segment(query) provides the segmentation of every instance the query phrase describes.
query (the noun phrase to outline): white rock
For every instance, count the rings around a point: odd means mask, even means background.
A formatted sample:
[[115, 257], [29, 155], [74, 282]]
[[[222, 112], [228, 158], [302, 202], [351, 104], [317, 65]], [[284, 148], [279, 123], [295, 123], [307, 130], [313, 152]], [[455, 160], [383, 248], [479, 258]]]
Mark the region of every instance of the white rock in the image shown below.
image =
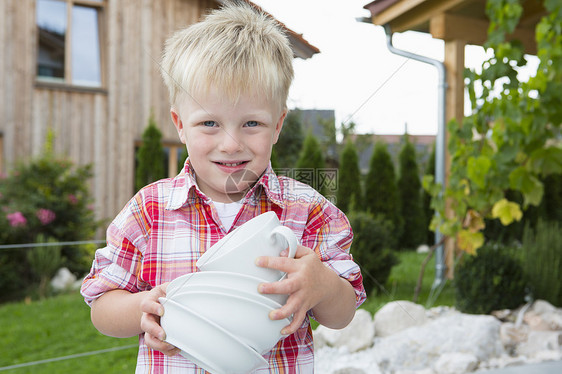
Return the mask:
[[518, 356], [514, 357], [507, 354], [504, 354], [498, 357], [493, 357], [486, 361], [481, 362], [479, 366], [479, 370], [490, 369], [502, 368], [506, 367], [523, 365], [523, 364], [527, 363], [527, 358], [523, 356]]
[[355, 352], [369, 347], [373, 344], [373, 340], [375, 335], [375, 328], [372, 316], [369, 312], [363, 309], [358, 309], [349, 325], [342, 329], [331, 329], [321, 325], [317, 327], [314, 333], [315, 350], [326, 345], [334, 347], [346, 347], [349, 352]]
[[540, 331], [530, 330], [528, 337], [528, 339], [517, 346], [516, 351], [518, 355], [532, 356], [538, 352], [543, 351], [552, 350], [556, 351], [559, 350], [562, 344], [562, 331]]
[[432, 367], [442, 354], [456, 352], [470, 354], [476, 357], [478, 361], [485, 361], [493, 357], [501, 356], [505, 351], [499, 338], [500, 322], [492, 316], [472, 315], [458, 313], [443, 317], [419, 326], [415, 326], [384, 338], [376, 339], [373, 353], [380, 369], [384, 372], [409, 369], [414, 371]]
[[417, 247], [416, 252], [419, 253], [428, 253], [430, 249], [430, 247], [429, 246], [424, 244]]
[[556, 307], [544, 300], [536, 300], [533, 304], [530, 309], [533, 312], [540, 315], [549, 312], [554, 312], [556, 311]]
[[463, 353], [455, 352], [453, 353], [445, 353], [439, 357], [435, 363], [434, 367], [434, 371], [438, 374], [454, 374], [470, 372], [474, 371], [478, 365], [478, 359], [475, 355], [468, 353]]
[[415, 370], [399, 370], [394, 372], [394, 374], [436, 374], [434, 370], [430, 368], [425, 368], [427, 369]]
[[342, 368], [333, 372], [333, 374], [367, 374], [364, 370], [356, 368]]
[[532, 358], [528, 360], [531, 362], [536, 363], [547, 361], [558, 361], [562, 360], [562, 350], [546, 350], [542, 351], [539, 351], [534, 353]]
[[347, 370], [354, 369], [359, 369], [369, 374], [387, 374], [380, 371], [372, 353], [373, 348], [371, 348], [354, 353], [349, 353], [345, 347], [341, 348], [337, 348], [326, 346], [315, 352], [315, 374], [333, 374], [338, 370], [343, 369]]
[[56, 274], [53, 278], [50, 283], [52, 287], [55, 291], [61, 291], [66, 290], [72, 287], [74, 283], [77, 279], [75, 275], [70, 272], [66, 267], [63, 267], [58, 270]]
[[374, 315], [374, 320], [376, 336], [385, 337], [396, 333], [408, 328], [424, 324], [426, 321], [425, 307], [412, 302], [404, 300], [400, 300], [387, 303]]
[[556, 311], [543, 313], [541, 316], [544, 322], [548, 327], [550, 331], [562, 330], [562, 311], [558, 310], [554, 310]]
[[453, 307], [447, 306], [439, 306], [428, 309], [425, 314], [427, 319], [426, 318], [427, 321], [436, 319], [437, 318], [452, 314], [459, 314], [460, 312]]
[[528, 325], [523, 324], [519, 326], [511, 322], [506, 322], [501, 325], [500, 330], [500, 338], [502, 343], [504, 347], [511, 350], [515, 348], [515, 346], [527, 340], [528, 339], [529, 331], [530, 329]]
[[543, 331], [549, 331], [550, 329], [548, 323], [544, 320], [543, 315], [540, 315], [533, 311], [529, 311], [524, 314], [523, 320], [532, 330]]

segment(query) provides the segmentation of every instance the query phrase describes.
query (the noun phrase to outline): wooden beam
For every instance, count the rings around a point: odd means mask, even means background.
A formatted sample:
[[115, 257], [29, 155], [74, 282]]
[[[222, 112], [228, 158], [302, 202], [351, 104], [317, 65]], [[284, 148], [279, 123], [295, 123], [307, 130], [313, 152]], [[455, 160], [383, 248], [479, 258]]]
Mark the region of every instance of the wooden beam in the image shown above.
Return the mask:
[[372, 20], [374, 24], [379, 25], [390, 23], [393, 32], [401, 32], [418, 28], [419, 25], [426, 23], [430, 20], [433, 15], [443, 13], [467, 1], [468, 0], [414, 0], [406, 1], [399, 1], [380, 13], [373, 16]]
[[[431, 18], [430, 23], [430, 32], [433, 37], [447, 41], [450, 40], [464, 40], [467, 44], [482, 45], [487, 41], [488, 35], [489, 21], [487, 20], [467, 17], [445, 13], [437, 15]], [[533, 28], [525, 28], [519, 27], [512, 34], [507, 36], [507, 40], [520, 40], [523, 44], [525, 48], [525, 52], [531, 54], [536, 54], [535, 32]]]
[[407, 0], [403, 1], [399, 1], [394, 4], [380, 13], [373, 16], [373, 23], [377, 25], [383, 25], [395, 20], [398, 17], [415, 8], [422, 3], [426, 2], [431, 0]]
[[[464, 78], [465, 42], [462, 40], [453, 40], [451, 41], [445, 41], [445, 50], [444, 63], [446, 68], [447, 80], [446, 103], [445, 112], [447, 123], [454, 119], [461, 124], [464, 116]], [[444, 248], [445, 258], [445, 263], [447, 270], [446, 275], [448, 279], [453, 279], [454, 275], [455, 242], [455, 238], [448, 238], [445, 242]], [[447, 185], [449, 181], [450, 159], [450, 155], [446, 151], [445, 162], [445, 184]], [[445, 216], [449, 217], [452, 211], [449, 202], [446, 202]], [[446, 144], [449, 141], [447, 132], [446, 137]]]

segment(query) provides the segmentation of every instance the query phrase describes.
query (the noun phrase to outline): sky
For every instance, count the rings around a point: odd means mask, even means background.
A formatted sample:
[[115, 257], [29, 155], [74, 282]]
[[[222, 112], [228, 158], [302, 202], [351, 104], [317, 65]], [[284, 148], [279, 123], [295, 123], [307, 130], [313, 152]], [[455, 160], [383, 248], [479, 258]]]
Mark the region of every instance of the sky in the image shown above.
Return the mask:
[[[437, 70], [432, 66], [392, 54], [387, 50], [385, 33], [382, 27], [356, 21], [356, 18], [369, 17], [370, 13], [362, 7], [370, 2], [365, 0], [254, 0], [258, 5], [284, 23], [287, 27], [300, 34], [311, 44], [320, 49], [321, 53], [307, 60], [295, 59], [295, 78], [289, 96], [288, 108], [315, 109], [334, 109], [338, 126], [342, 123], [355, 122], [357, 133], [394, 134], [403, 134], [406, 126], [409, 134], [422, 135], [426, 134], [433, 135], [437, 133]], [[429, 34], [414, 32], [396, 33], [392, 40], [395, 47], [443, 61], [444, 45], [442, 41], [432, 38]], [[465, 63], [467, 67], [480, 67], [486, 55], [484, 48], [467, 45]]]

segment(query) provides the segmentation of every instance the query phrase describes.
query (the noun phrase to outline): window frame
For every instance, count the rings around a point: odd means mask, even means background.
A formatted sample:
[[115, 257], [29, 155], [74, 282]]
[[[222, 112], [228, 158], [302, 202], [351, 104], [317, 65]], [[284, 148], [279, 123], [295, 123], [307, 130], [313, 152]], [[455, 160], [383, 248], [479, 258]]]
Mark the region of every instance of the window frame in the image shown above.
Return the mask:
[[[35, 61], [35, 82], [37, 86], [52, 87], [62, 87], [70, 90], [77, 91], [106, 92], [106, 39], [105, 16], [107, 5], [107, 0], [53, 0], [66, 4], [66, 20], [67, 26], [65, 38], [64, 75], [63, 79], [59, 81], [48, 79], [50, 78], [40, 76], [37, 71], [39, 39], [39, 35], [36, 36]], [[99, 47], [100, 71], [100, 86], [93, 86], [76, 84], [72, 82], [72, 14], [74, 6], [82, 6], [90, 8], [95, 8], [97, 11]], [[37, 31], [37, 18], [35, 24]], [[37, 17], [37, 12], [34, 16]]]

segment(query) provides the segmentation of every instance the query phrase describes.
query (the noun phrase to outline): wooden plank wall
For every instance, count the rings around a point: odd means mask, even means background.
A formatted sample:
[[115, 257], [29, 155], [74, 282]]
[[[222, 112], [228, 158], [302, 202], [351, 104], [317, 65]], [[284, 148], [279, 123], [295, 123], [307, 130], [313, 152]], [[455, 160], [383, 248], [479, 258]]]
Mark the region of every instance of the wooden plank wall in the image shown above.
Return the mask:
[[178, 142], [177, 134], [170, 119], [168, 93], [160, 77], [159, 66], [164, 41], [175, 30], [197, 21], [208, 6], [217, 6], [212, 0], [108, 0], [104, 15], [105, 86], [103, 90], [76, 90], [71, 87], [59, 88], [35, 83], [36, 30], [35, 21], [35, 0], [1, 0], [0, 5], [0, 41], [3, 47], [0, 57], [0, 129], [4, 137], [4, 158], [7, 168], [20, 160], [25, 160], [40, 152], [49, 126], [55, 130], [55, 151], [67, 155], [78, 164], [94, 163], [94, 176], [91, 186], [96, 202], [96, 212], [99, 219], [112, 219], [134, 194], [134, 142], [140, 139], [152, 110], [165, 142]]

